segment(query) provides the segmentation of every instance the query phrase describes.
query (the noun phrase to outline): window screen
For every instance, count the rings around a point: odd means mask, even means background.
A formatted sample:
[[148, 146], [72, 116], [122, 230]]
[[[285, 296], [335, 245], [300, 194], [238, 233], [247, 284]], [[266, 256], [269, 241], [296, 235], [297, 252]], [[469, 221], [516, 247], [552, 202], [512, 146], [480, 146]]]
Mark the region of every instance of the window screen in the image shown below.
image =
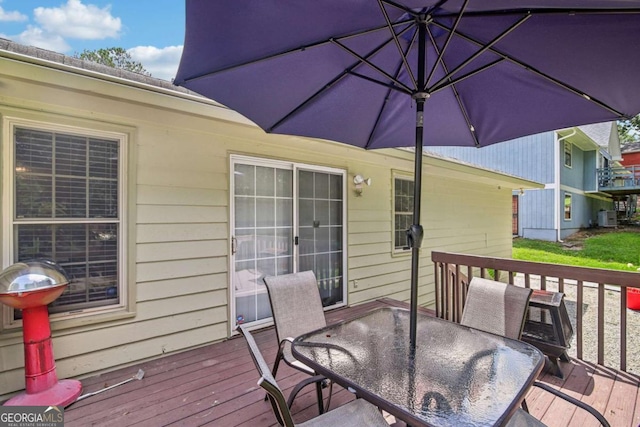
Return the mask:
[[394, 250], [408, 250], [406, 230], [411, 226], [413, 216], [414, 184], [413, 180], [398, 178], [394, 178]]
[[564, 143], [564, 162], [565, 166], [570, 167], [572, 167], [572, 145], [570, 142], [566, 141]]
[[564, 219], [567, 220], [571, 220], [572, 216], [571, 209], [572, 211], [572, 195], [567, 193], [565, 193], [564, 198]]
[[53, 260], [61, 266], [70, 278], [70, 283], [64, 293], [50, 307], [51, 312], [66, 311], [106, 305], [117, 304], [120, 299], [118, 281], [120, 232], [119, 211], [119, 193], [120, 141], [108, 139], [15, 127], [14, 138], [14, 258], [15, 262], [40, 258]]

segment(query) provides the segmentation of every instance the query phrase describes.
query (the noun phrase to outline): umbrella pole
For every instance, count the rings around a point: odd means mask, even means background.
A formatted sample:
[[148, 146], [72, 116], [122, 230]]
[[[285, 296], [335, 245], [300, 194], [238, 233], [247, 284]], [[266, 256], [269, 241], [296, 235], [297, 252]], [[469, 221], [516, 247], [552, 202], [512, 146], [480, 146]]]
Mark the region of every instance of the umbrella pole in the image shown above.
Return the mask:
[[410, 298], [410, 348], [415, 350], [416, 339], [418, 295], [420, 249], [423, 237], [423, 229], [420, 224], [421, 210], [422, 159], [424, 114], [424, 104], [428, 95], [424, 90], [425, 81], [426, 37], [426, 21], [424, 17], [420, 17], [417, 22], [418, 30], [418, 77], [417, 81], [418, 87], [417, 93], [413, 96], [416, 102], [416, 122], [414, 167], [413, 224], [408, 232], [410, 248], [412, 248]]
[[[414, 177], [415, 181], [414, 186], [414, 200], [413, 223], [410, 230], [412, 237], [411, 282], [410, 304], [410, 343], [412, 348], [415, 348], [416, 338], [417, 309], [420, 251], [420, 246], [423, 235], [423, 230], [420, 224], [420, 213], [421, 209], [420, 204], [421, 195], [422, 167], [422, 143], [416, 142], [415, 150]], [[423, 127], [416, 127], [416, 141], [422, 141]], [[422, 115], [422, 110], [424, 106], [424, 102], [417, 102], [418, 114]]]

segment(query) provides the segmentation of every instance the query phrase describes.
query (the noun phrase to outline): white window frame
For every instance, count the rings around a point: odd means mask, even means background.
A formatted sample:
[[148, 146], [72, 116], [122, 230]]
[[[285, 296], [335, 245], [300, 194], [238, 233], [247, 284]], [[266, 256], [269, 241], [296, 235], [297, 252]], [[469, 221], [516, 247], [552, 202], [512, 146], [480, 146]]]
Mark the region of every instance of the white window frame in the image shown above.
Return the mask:
[[[395, 209], [396, 189], [396, 180], [412, 181], [415, 186], [415, 181], [414, 176], [409, 174], [398, 172], [392, 172], [392, 195], [391, 199], [392, 207], [391, 205], [392, 217], [392, 228], [391, 245], [393, 254], [411, 254], [411, 249], [407, 247], [398, 247], [395, 245], [396, 231], [396, 222], [395, 218], [397, 213]], [[413, 211], [409, 215], [413, 216]], [[403, 214], [408, 214], [403, 212], [399, 212]]]
[[[3, 183], [2, 209], [3, 251], [2, 261], [4, 269], [14, 263], [14, 226], [17, 222], [14, 216], [15, 209], [14, 174], [14, 134], [16, 128], [26, 128], [45, 131], [116, 140], [120, 143], [119, 156], [118, 188], [119, 206], [117, 219], [108, 222], [118, 224], [119, 235], [118, 250], [118, 280], [119, 302], [115, 304], [81, 309], [76, 308], [49, 315], [52, 321], [97, 315], [106, 313], [121, 312], [130, 306], [130, 290], [128, 284], [128, 271], [130, 267], [127, 254], [129, 233], [127, 217], [128, 207], [128, 195], [126, 181], [128, 166], [128, 135], [125, 133], [93, 129], [13, 117], [3, 117], [2, 179]], [[22, 326], [22, 320], [14, 318], [14, 309], [1, 304], [2, 318], [2, 324], [0, 330], [18, 328]], [[86, 219], [82, 221], [68, 221], [71, 222], [91, 223], [92, 219]]]
[[[572, 168], [572, 150], [573, 144], [566, 140], [563, 143], [563, 158], [564, 166], [568, 168]], [[568, 163], [567, 161], [568, 158]]]
[[[572, 194], [567, 192], [564, 193], [563, 202], [564, 202], [563, 207], [563, 217], [564, 221], [571, 221], [572, 219]], [[567, 211], [567, 205], [569, 208], [569, 218], [566, 217]], [[567, 204], [567, 200], [569, 200], [568, 206]]]

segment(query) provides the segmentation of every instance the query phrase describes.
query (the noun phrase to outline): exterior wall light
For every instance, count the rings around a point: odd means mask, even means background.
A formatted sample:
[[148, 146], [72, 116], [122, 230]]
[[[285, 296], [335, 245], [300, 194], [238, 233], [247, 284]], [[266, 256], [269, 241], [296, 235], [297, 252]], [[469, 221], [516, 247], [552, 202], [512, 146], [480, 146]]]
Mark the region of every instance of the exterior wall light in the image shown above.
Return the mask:
[[363, 176], [358, 174], [354, 176], [353, 181], [355, 185], [355, 191], [357, 196], [362, 196], [363, 188], [364, 183], [365, 185], [370, 186], [372, 181], [371, 178], [363, 178]]

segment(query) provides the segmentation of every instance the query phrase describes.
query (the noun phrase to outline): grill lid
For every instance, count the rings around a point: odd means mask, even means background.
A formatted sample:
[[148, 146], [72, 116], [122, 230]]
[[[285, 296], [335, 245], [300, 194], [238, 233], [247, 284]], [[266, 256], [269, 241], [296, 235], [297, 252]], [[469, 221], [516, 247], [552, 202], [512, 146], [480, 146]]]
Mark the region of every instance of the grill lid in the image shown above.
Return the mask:
[[69, 280], [62, 268], [52, 261], [46, 260], [32, 260], [13, 264], [0, 272], [0, 294], [15, 294], [57, 287], [68, 284]]

